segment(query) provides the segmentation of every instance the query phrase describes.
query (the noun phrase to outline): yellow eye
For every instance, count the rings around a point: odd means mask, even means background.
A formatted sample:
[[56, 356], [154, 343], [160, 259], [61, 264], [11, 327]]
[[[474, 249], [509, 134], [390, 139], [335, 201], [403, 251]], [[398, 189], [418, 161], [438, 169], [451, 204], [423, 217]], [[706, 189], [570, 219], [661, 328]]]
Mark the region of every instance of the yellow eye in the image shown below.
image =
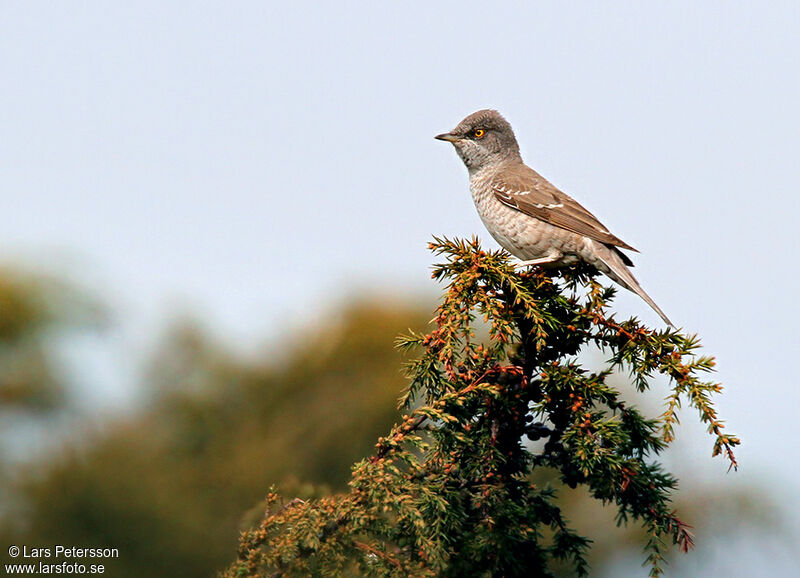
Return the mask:
[[485, 134], [485, 130], [483, 129], [475, 129], [473, 132], [473, 136], [476, 138], [482, 138]]

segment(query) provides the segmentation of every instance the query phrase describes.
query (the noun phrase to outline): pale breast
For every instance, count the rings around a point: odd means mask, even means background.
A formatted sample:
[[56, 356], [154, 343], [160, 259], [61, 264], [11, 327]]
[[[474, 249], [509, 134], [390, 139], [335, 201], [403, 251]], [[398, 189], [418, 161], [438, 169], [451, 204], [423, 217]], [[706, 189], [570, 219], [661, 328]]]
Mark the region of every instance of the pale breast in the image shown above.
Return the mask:
[[520, 212], [500, 202], [495, 196], [490, 185], [492, 173], [474, 173], [470, 180], [470, 190], [479, 215], [490, 234], [501, 246], [520, 259], [527, 260], [541, 258], [550, 254], [555, 249], [565, 254], [564, 263], [575, 261], [574, 256], [580, 255], [583, 244], [583, 237], [570, 232]]

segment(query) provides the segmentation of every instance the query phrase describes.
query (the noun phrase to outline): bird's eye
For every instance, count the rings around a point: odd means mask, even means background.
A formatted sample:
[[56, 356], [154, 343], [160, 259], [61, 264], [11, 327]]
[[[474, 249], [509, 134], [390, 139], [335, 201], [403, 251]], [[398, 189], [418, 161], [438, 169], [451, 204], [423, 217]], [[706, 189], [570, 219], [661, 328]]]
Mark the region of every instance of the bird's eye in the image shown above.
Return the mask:
[[472, 134], [474, 138], [478, 138], [479, 139], [484, 137], [485, 135], [485, 130], [483, 129], [475, 129]]

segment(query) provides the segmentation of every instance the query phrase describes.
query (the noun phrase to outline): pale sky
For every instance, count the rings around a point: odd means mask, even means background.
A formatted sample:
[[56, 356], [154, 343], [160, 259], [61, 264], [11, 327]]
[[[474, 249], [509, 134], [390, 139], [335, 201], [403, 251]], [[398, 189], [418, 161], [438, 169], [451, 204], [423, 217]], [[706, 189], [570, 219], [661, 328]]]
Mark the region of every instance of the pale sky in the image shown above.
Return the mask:
[[[672, 320], [702, 337], [707, 353], [716, 355], [726, 392], [718, 404], [731, 429], [742, 436], [740, 480], [776, 479], [789, 493], [800, 489], [796, 442], [790, 436], [800, 402], [794, 367], [800, 348], [795, 313], [800, 286], [797, 239], [800, 132], [800, 4], [696, 2], [662, 4], [627, 2], [519, 3], [454, 2], [420, 3], [280, 2], [0, 2], [0, 247], [3, 262], [21, 262], [74, 278], [108, 301], [117, 332], [90, 364], [98, 383], [125, 383], [132, 351], [143, 355], [169, 316], [192, 311], [237, 343], [257, 341], [308, 320], [350, 291], [381, 289], [401, 294], [432, 291], [426, 242], [434, 235], [481, 236], [487, 246], [496, 246], [482, 227], [468, 193], [466, 172], [450, 146], [432, 139], [476, 109], [499, 109], [515, 127], [525, 161], [592, 211], [618, 236], [638, 248], [635, 274]], [[659, 325], [658, 317], [634, 295], [619, 293], [617, 310]], [[727, 484], [722, 463], [697, 463]]]

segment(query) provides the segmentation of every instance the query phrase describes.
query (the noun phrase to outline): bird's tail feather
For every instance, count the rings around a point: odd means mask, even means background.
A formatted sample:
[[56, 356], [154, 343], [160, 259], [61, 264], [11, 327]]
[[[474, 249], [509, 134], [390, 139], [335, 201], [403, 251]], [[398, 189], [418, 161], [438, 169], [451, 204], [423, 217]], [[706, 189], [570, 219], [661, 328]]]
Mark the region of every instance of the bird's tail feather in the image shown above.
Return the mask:
[[665, 314], [643, 289], [620, 257], [614, 249], [603, 245], [601, 250], [596, 252], [596, 254], [608, 270], [604, 272], [616, 282], [639, 296], [658, 314], [667, 325], [674, 327], [674, 325]]

